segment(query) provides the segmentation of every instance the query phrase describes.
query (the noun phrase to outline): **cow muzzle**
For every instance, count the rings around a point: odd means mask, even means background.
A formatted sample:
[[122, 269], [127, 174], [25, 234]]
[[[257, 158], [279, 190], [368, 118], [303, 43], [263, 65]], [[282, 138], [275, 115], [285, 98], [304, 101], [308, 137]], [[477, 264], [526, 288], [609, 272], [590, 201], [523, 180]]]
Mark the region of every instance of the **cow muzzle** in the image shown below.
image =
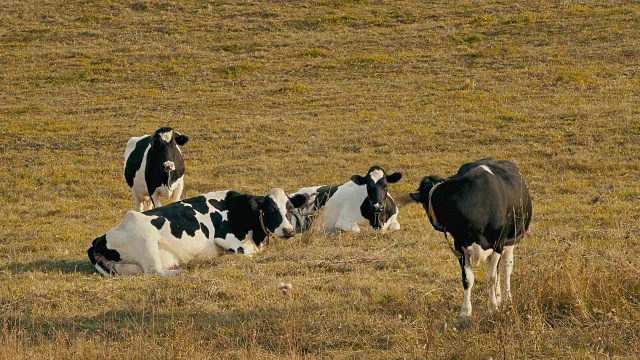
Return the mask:
[[374, 213], [378, 214], [382, 213], [383, 209], [383, 207], [378, 203], [376, 203], [372, 205]]
[[292, 228], [284, 228], [283, 230], [283, 234], [285, 239], [288, 239], [294, 236], [295, 234], [295, 230]]
[[170, 161], [163, 162], [164, 170], [168, 172], [170, 171], [174, 171], [175, 170], [175, 166], [174, 162]]

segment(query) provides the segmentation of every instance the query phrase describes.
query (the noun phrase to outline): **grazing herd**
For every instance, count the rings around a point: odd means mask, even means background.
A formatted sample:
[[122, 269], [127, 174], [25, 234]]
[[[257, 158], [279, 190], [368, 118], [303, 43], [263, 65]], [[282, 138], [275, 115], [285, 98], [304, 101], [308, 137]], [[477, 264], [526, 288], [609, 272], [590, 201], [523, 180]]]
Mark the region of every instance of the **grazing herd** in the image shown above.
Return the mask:
[[[102, 275], [133, 275], [141, 273], [156, 273], [166, 277], [178, 274], [180, 265], [195, 259], [215, 257], [227, 253], [253, 254], [261, 250], [271, 237], [288, 238], [309, 229], [313, 221], [322, 221], [321, 228], [326, 232], [345, 231], [360, 232], [361, 225], [388, 231], [400, 229], [397, 204], [388, 192], [388, 184], [397, 183], [403, 176], [398, 172], [388, 174], [380, 166], [372, 166], [365, 176], [353, 175], [350, 181], [340, 185], [304, 187], [288, 195], [280, 188], [272, 189], [264, 196], [228, 191], [216, 191], [180, 201], [184, 185], [185, 163], [179, 146], [185, 145], [190, 138], [164, 126], [151, 135], [131, 138], [126, 145], [124, 167], [125, 178], [132, 191], [136, 211], [127, 212], [122, 222], [94, 240], [86, 251], [91, 262]], [[489, 310], [497, 311], [502, 301], [499, 267], [504, 260], [506, 300], [511, 300], [510, 279], [513, 268], [513, 253], [515, 245], [526, 234], [532, 215], [532, 202], [526, 183], [515, 164], [506, 160], [485, 159], [462, 165], [456, 174], [448, 178], [429, 176], [423, 178], [417, 190], [408, 196], [423, 205], [430, 223], [436, 230], [452, 236], [453, 244], [448, 243], [460, 263], [464, 296], [460, 316], [471, 316], [471, 292], [474, 282], [473, 264], [488, 260]], [[170, 197], [173, 202], [163, 207], [158, 196]], [[322, 208], [323, 217], [316, 216]]]

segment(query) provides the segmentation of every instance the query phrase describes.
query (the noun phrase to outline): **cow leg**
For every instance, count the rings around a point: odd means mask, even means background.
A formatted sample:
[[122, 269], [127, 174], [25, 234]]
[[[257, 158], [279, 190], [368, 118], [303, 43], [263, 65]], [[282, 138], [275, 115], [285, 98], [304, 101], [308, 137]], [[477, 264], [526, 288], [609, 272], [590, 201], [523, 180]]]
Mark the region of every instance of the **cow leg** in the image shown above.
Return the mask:
[[459, 258], [459, 262], [461, 267], [462, 273], [462, 282], [464, 290], [464, 297], [462, 306], [459, 315], [461, 317], [465, 317], [470, 316], [472, 312], [471, 297], [471, 291], [474, 284], [475, 277], [471, 267], [470, 250], [465, 249], [462, 254]]
[[488, 303], [489, 311], [493, 312], [497, 311], [500, 303], [500, 296], [501, 298], [499, 287], [499, 273], [498, 269], [501, 257], [501, 254], [494, 251], [489, 257], [487, 272], [488, 294]]
[[118, 275], [134, 275], [138, 274], [143, 273], [143, 268], [140, 266], [136, 264], [130, 264], [114, 263], [113, 267], [115, 271]]
[[144, 201], [132, 188], [132, 192], [134, 199], [134, 208], [135, 210], [140, 212], [144, 211]]
[[151, 208], [155, 207], [156, 208], [163, 206], [159, 199], [159, 196], [156, 191], [153, 195], [151, 195], [152, 202], [152, 206]]
[[351, 220], [350, 217], [346, 216], [340, 216], [339, 220], [336, 223], [335, 227], [344, 231], [349, 232], [353, 232], [358, 233], [361, 231], [357, 223]]
[[514, 258], [513, 253], [514, 249], [514, 245], [506, 246], [503, 251], [503, 255], [505, 260], [505, 291], [506, 301], [510, 303], [512, 299], [511, 290], [511, 285], [510, 280], [513, 269], [514, 263]]
[[184, 188], [184, 184], [183, 177], [182, 177], [176, 182], [176, 187], [172, 194], [171, 193], [171, 198], [173, 202], [180, 201], [182, 193]]
[[400, 225], [397, 219], [398, 214], [397, 213], [393, 215], [392, 216], [387, 222], [383, 228], [383, 230], [395, 231], [400, 229]]

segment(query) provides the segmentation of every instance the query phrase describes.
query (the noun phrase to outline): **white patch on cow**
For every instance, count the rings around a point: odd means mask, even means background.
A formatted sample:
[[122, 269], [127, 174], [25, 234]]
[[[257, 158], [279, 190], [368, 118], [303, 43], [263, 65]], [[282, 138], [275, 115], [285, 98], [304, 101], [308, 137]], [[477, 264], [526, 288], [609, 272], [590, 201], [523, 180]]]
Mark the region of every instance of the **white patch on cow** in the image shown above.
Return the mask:
[[498, 311], [501, 302], [500, 283], [500, 278], [498, 270], [498, 266], [500, 261], [501, 256], [498, 252], [493, 252], [489, 257], [489, 262], [487, 267], [488, 301], [488, 307], [490, 312]]
[[[233, 250], [234, 253], [240, 253], [240, 248], [242, 248], [241, 253], [246, 256], [250, 256], [260, 251], [260, 249], [253, 240], [253, 231], [250, 231], [247, 235], [245, 239], [241, 241], [235, 237], [232, 233], [228, 233], [224, 239], [219, 238], [215, 238], [215, 243], [226, 251]], [[226, 213], [222, 216], [226, 218]]]
[[208, 200], [210, 199], [220, 201], [224, 200], [226, 196], [229, 191], [225, 190], [226, 191], [222, 191], [210, 192], [202, 195]]
[[378, 180], [384, 178], [384, 173], [383, 171], [379, 169], [375, 169], [369, 173], [369, 175], [375, 184]]
[[284, 237], [284, 230], [291, 231], [295, 230], [292, 225], [287, 218], [287, 208], [286, 206], [289, 199], [282, 188], [275, 188], [270, 190], [267, 196], [271, 198], [275, 202], [282, 217], [282, 223], [276, 228], [274, 232], [276, 236], [280, 237]]
[[470, 316], [472, 312], [471, 298], [471, 294], [475, 279], [475, 277], [471, 265], [471, 253], [470, 248], [463, 249], [465, 260], [464, 267], [463, 269], [467, 283], [467, 287], [464, 291], [463, 303], [460, 311], [459, 316], [464, 317]]
[[174, 162], [170, 161], [167, 161], [163, 163], [165, 170], [174, 171], [175, 171], [175, 166]]
[[475, 243], [467, 248], [466, 247], [465, 252], [469, 252], [470, 256], [470, 260], [473, 265], [477, 266], [481, 262], [485, 262], [488, 258], [494, 251], [491, 249], [484, 250], [479, 244]]
[[168, 132], [160, 133], [160, 135], [161, 139], [166, 142], [168, 143], [172, 141], [171, 140], [173, 136], [173, 131], [166, 131]]
[[398, 210], [396, 207], [396, 213], [391, 216], [384, 225], [382, 229], [384, 231], [388, 230], [391, 231], [398, 230], [400, 229], [400, 225], [397, 219], [398, 219]]
[[495, 175], [488, 166], [484, 165], [480, 165], [479, 167], [493, 175]]
[[515, 245], [510, 246], [505, 246], [503, 250], [503, 261], [505, 265], [505, 294], [507, 303], [512, 301], [511, 289], [511, 285], [510, 281], [513, 270], [514, 264], [514, 260], [513, 253]]

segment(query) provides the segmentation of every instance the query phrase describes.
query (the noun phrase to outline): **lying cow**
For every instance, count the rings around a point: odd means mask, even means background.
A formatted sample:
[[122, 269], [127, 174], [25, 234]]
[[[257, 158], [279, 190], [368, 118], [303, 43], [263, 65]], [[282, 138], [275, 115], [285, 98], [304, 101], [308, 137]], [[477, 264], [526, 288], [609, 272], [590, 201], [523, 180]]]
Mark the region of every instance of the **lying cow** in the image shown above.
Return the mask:
[[470, 296], [474, 281], [472, 262], [476, 264], [488, 260], [489, 304], [490, 311], [497, 311], [502, 301], [501, 295], [499, 265], [503, 256], [505, 261], [506, 293], [507, 301], [511, 300], [510, 278], [513, 270], [513, 253], [515, 245], [524, 235], [528, 229], [532, 214], [532, 204], [529, 192], [521, 173], [514, 163], [504, 160], [484, 159], [472, 163], [464, 164], [455, 175], [447, 179], [436, 176], [425, 177], [421, 182], [417, 192], [411, 193], [411, 198], [423, 205], [432, 226], [438, 231], [450, 233], [454, 239], [454, 245], [462, 272], [462, 282], [465, 296], [459, 316], [470, 316], [472, 311]]
[[328, 200], [336, 191], [340, 185], [329, 186], [323, 185], [322, 186], [306, 187], [300, 189], [294, 193], [288, 195], [290, 197], [304, 195], [307, 197], [307, 201], [301, 206], [294, 209], [293, 213], [292, 224], [296, 230], [296, 233], [301, 233], [307, 230], [311, 225], [312, 221], [318, 210], [324, 207]]
[[400, 228], [398, 221], [398, 209], [392, 197], [387, 193], [388, 183], [395, 183], [401, 179], [402, 174], [397, 172], [388, 176], [380, 166], [372, 166], [366, 176], [354, 175], [349, 182], [335, 187], [335, 190], [326, 203], [324, 217], [324, 231], [333, 232], [337, 229], [356, 232], [360, 232], [360, 226], [368, 224], [375, 228], [380, 228], [384, 230], [396, 230]]
[[272, 189], [267, 196], [254, 196], [233, 191], [223, 191], [213, 192], [160, 207], [144, 212], [129, 211], [122, 222], [94, 240], [88, 249], [89, 259], [99, 272], [105, 275], [131, 275], [139, 273], [157, 273], [166, 277], [179, 273], [174, 268], [193, 259], [219, 256], [225, 252], [251, 254], [259, 251], [267, 238], [273, 235], [282, 238], [288, 238], [294, 235], [294, 229], [290, 222], [292, 209], [306, 202], [306, 196], [300, 195], [289, 199], [282, 189]]
[[128, 140], [125, 152], [124, 170], [125, 178], [132, 191], [136, 210], [142, 211], [162, 206], [158, 195], [169, 197], [174, 201], [180, 200], [184, 185], [185, 163], [179, 145], [185, 145], [190, 139], [168, 127], [164, 127], [157, 130], [153, 136], [146, 135], [138, 137], [133, 137]]

